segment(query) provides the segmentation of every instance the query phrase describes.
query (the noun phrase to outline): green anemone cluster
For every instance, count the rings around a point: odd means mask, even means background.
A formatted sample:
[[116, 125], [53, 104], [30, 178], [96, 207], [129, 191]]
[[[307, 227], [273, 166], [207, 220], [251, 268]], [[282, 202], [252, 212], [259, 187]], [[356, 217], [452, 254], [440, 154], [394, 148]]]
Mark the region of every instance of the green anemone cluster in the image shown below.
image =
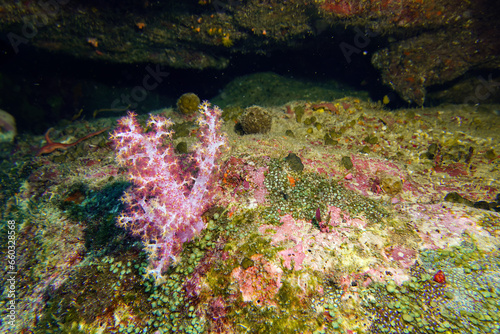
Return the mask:
[[[209, 310], [206, 305], [211, 297], [226, 296], [225, 288], [228, 284], [228, 277], [234, 264], [232, 259], [228, 259], [228, 263], [222, 262], [218, 257], [221, 251], [222, 243], [217, 240], [226, 239], [229, 234], [231, 235], [239, 233], [239, 228], [223, 219], [219, 213], [214, 213], [200, 236], [184, 244], [182, 253], [178, 256], [178, 262], [172, 265], [164, 275], [166, 280], [160, 284], [151, 277], [147, 277], [143, 283], [145, 292], [149, 294], [148, 303], [151, 310], [149, 317], [146, 321], [147, 325], [144, 329], [146, 333], [184, 333], [189, 334], [204, 333], [211, 324], [207, 317]], [[193, 292], [201, 287], [195, 276], [206, 281], [205, 291]], [[140, 273], [146, 277], [147, 260], [141, 264]], [[128, 328], [123, 328], [123, 333], [127, 333]]]
[[[147, 297], [138, 281], [140, 277], [139, 272], [141, 262], [146, 260], [145, 253], [138, 253], [136, 249], [131, 249], [128, 253], [122, 254], [118, 257], [105, 256], [99, 259], [89, 260], [86, 265], [76, 268], [69, 279], [64, 282], [51, 296], [46, 305], [43, 316], [37, 324], [34, 333], [98, 333], [98, 326], [95, 319], [105, 319], [112, 311], [119, 310], [114, 314], [122, 314], [120, 321], [114, 326], [119, 327], [121, 333], [145, 333], [142, 319], [146, 316], [149, 310], [149, 306], [145, 304]], [[134, 314], [134, 318], [130, 317], [129, 314]], [[118, 322], [115, 317], [113, 323]], [[117, 329], [111, 324], [113, 330]]]
[[343, 293], [341, 289], [337, 286], [333, 286], [325, 282], [324, 289], [324, 294], [319, 297], [313, 297], [311, 300], [311, 306], [316, 313], [328, 312], [328, 316], [332, 319], [329, 324], [332, 329], [338, 329], [342, 321], [340, 316], [342, 303], [341, 298]]
[[[464, 243], [464, 245], [448, 250], [426, 250], [420, 255], [424, 265], [416, 264], [411, 271], [412, 277], [401, 286], [397, 286], [392, 281], [388, 284], [377, 284], [368, 289], [367, 307], [375, 317], [371, 327], [371, 333], [497, 333], [500, 329], [499, 297], [500, 291], [499, 256], [484, 255], [472, 245]], [[428, 273], [435, 273], [439, 269], [444, 272], [446, 284], [436, 283]]]
[[172, 274], [166, 283], [156, 287], [153, 282], [145, 282], [146, 290], [151, 290], [152, 294], [148, 300], [151, 304], [152, 310], [152, 316], [147, 322], [147, 332], [150, 333], [157, 331], [160, 333], [170, 333], [174, 332], [187, 333], [203, 333], [205, 329], [205, 324], [202, 318], [198, 317], [196, 314], [194, 305], [190, 305], [182, 288], [184, 276], [180, 274]]
[[311, 173], [300, 173], [292, 171], [284, 162], [277, 160], [273, 160], [270, 165], [264, 183], [268, 191], [268, 199], [271, 206], [265, 209], [262, 216], [268, 221], [276, 223], [279, 221], [280, 217], [286, 214], [290, 214], [296, 219], [301, 219], [310, 220], [316, 217], [316, 213], [318, 209], [322, 219], [325, 220], [328, 211], [327, 206], [335, 206], [348, 213], [353, 217], [364, 216], [374, 222], [376, 222], [387, 216], [384, 210], [374, 201], [357, 194], [317, 174]]
[[[218, 232], [214, 227], [212, 220], [208, 229], [203, 232], [202, 236], [184, 245], [184, 249], [177, 264], [170, 267], [168, 272], [165, 275], [167, 279], [164, 283], [158, 285], [152, 277], [148, 277], [144, 283], [145, 291], [151, 295], [148, 299], [152, 310], [145, 330], [149, 333], [155, 332], [162, 333], [185, 333], [192, 334], [205, 332], [206, 328], [206, 324], [203, 318], [198, 314], [199, 308], [196, 301], [187, 297], [185, 282], [191, 278], [194, 271], [204, 256], [207, 248], [214, 246], [213, 240], [214, 236]], [[141, 269], [141, 274], [146, 275], [147, 262], [143, 262]]]
[[422, 253], [422, 261], [427, 268], [440, 268], [445, 274], [447, 283], [444, 290], [453, 297], [445, 302], [445, 308], [458, 315], [456, 322], [461, 330], [456, 332], [473, 333], [497, 333], [500, 329], [500, 258], [497, 253], [493, 254], [487, 254], [477, 249], [475, 245], [464, 241], [460, 246], [447, 250], [428, 250]]
[[424, 268], [417, 263], [411, 270], [412, 276], [410, 280], [404, 282], [402, 286], [397, 286], [392, 280], [387, 284], [376, 284], [365, 292], [371, 293], [370, 298], [365, 298], [367, 309], [371, 311], [374, 316], [374, 320], [370, 329], [370, 333], [399, 333], [403, 334], [418, 333], [440, 333], [453, 332], [459, 327], [451, 321], [452, 315], [448, 313], [445, 315], [442, 308], [446, 299], [453, 297], [445, 292], [444, 285], [432, 281], [432, 277], [428, 274]]

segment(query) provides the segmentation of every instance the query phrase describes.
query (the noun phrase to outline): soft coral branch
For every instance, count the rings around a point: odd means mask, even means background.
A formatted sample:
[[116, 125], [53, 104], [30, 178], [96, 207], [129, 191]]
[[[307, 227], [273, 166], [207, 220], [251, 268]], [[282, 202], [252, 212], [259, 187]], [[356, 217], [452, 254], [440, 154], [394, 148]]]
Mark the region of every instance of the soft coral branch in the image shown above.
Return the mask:
[[123, 200], [127, 205], [127, 209], [118, 219], [120, 226], [130, 229], [132, 233], [141, 237], [150, 256], [150, 264], [149, 273], [159, 280], [171, 261], [175, 259], [181, 249], [182, 243], [191, 239], [205, 227], [201, 216], [211, 203], [213, 197], [215, 172], [218, 168], [217, 160], [226, 141], [226, 137], [221, 132], [221, 110], [217, 107], [211, 108], [207, 101], [200, 105], [200, 116], [198, 120], [200, 141], [196, 147], [193, 159], [193, 169], [198, 172], [192, 174], [183, 170], [179, 161], [174, 152], [174, 148], [171, 140], [174, 132], [170, 129], [172, 122], [164, 117], [151, 115], [147, 125], [152, 129], [146, 133], [137, 121], [136, 114], [131, 112], [119, 121], [119, 126], [111, 137], [116, 146], [118, 162], [128, 168], [128, 175], [134, 186], [124, 194]]

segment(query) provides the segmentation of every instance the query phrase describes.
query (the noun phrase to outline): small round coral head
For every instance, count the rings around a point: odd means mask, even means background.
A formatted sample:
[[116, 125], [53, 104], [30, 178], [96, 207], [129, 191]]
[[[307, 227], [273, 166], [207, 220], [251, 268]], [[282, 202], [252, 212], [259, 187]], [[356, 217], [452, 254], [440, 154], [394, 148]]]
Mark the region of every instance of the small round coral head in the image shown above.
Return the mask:
[[436, 274], [433, 277], [433, 281], [434, 281], [441, 284], [446, 284], [446, 279], [444, 273], [443, 274], [442, 270], [438, 270]]

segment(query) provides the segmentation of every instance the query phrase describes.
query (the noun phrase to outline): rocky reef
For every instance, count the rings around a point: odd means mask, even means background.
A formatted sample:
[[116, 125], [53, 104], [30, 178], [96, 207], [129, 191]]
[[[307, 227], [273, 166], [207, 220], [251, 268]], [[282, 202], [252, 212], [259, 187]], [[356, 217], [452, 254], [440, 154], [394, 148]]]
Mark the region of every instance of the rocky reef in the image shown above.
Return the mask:
[[[229, 66], [234, 55], [267, 55], [277, 51], [326, 52], [333, 62], [344, 62], [348, 67], [354, 57], [370, 54], [372, 66], [379, 70], [383, 83], [393, 88], [405, 101], [422, 105], [425, 101], [428, 89], [447, 84], [460, 91], [460, 83], [476, 77], [473, 72], [481, 69], [494, 75], [493, 82], [498, 76], [500, 48], [498, 22], [498, 7], [493, 0], [470, 1], [452, 0], [425, 1], [405, 0], [319, 0], [267, 1], [253, 0], [237, 1], [233, 0], [171, 1], [119, 1], [91, 2], [79, 1], [15, 2], [4, 0], [0, 2], [0, 30], [3, 36], [5, 53], [17, 53], [29, 44], [39, 49], [68, 54], [84, 59], [133, 64], [148, 62], [186, 69], [223, 69]], [[458, 102], [464, 102], [462, 96]]]
[[[219, 130], [227, 135], [227, 148], [222, 155], [210, 186], [215, 190], [212, 204], [201, 214], [203, 229], [191, 240], [185, 242], [160, 283], [148, 274], [148, 255], [141, 239], [116, 223], [126, 205], [120, 199], [130, 186], [125, 167], [117, 165], [115, 147], [107, 134], [98, 131], [117, 125], [115, 117], [81, 121], [55, 127], [53, 139], [71, 142], [92, 132], [96, 135], [64, 150], [35, 157], [43, 137], [20, 134], [17, 143], [2, 162], [0, 203], [2, 224], [0, 231], [2, 252], [8, 254], [9, 229], [14, 231], [16, 259], [12, 267], [2, 265], [2, 276], [15, 278], [15, 292], [5, 283], [0, 302], [3, 317], [7, 320], [12, 299], [8, 293], [15, 293], [16, 321], [1, 323], [2, 331], [45, 333], [334, 333], [496, 333], [500, 327], [500, 254], [499, 120], [495, 114], [476, 111], [469, 105], [400, 110], [398, 114], [384, 109], [383, 105], [354, 97], [319, 101], [294, 100], [277, 107], [260, 106], [273, 121], [267, 133], [239, 134], [235, 125], [245, 110], [238, 107], [221, 113], [225, 122]], [[184, 142], [186, 150], [175, 153], [180, 167], [189, 170], [199, 128], [174, 108], [151, 111], [187, 128], [173, 136], [171, 146]], [[138, 115], [137, 122], [145, 125], [148, 115]]]

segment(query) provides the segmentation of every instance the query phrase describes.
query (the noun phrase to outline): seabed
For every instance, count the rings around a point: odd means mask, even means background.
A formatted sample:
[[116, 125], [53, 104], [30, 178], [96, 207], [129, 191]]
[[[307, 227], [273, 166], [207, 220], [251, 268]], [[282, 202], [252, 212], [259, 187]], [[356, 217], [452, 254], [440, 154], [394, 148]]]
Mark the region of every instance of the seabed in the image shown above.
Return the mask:
[[[159, 284], [145, 274], [148, 260], [140, 240], [116, 225], [116, 218], [125, 207], [119, 198], [130, 185], [125, 168], [119, 167], [107, 132], [86, 140], [75, 147], [34, 158], [33, 147], [43, 145], [43, 137], [22, 137], [16, 163], [4, 163], [2, 221], [17, 221], [16, 254], [17, 319], [14, 327], [2, 322], [0, 332], [25, 333], [498, 333], [500, 329], [500, 130], [500, 117], [494, 113], [496, 106], [443, 105], [439, 107], [390, 111], [381, 103], [368, 102], [353, 96], [331, 101], [292, 101], [278, 107], [264, 107], [273, 119], [269, 133], [242, 135], [236, 125], [243, 109], [225, 107], [223, 131], [228, 135], [228, 147], [222, 157], [216, 200], [203, 217], [207, 227], [196, 239], [184, 244], [182, 253]], [[75, 123], [56, 129], [52, 137], [69, 142], [108, 126], [116, 127], [116, 118], [104, 118]], [[187, 143], [188, 150], [196, 141], [194, 124], [172, 109], [153, 111], [171, 118], [176, 122], [174, 144]], [[7, 312], [8, 289], [3, 290], [1, 309]], [[2, 244], [7, 244], [7, 229], [1, 228]], [[7, 277], [9, 269], [6, 265], [2, 276]]]

